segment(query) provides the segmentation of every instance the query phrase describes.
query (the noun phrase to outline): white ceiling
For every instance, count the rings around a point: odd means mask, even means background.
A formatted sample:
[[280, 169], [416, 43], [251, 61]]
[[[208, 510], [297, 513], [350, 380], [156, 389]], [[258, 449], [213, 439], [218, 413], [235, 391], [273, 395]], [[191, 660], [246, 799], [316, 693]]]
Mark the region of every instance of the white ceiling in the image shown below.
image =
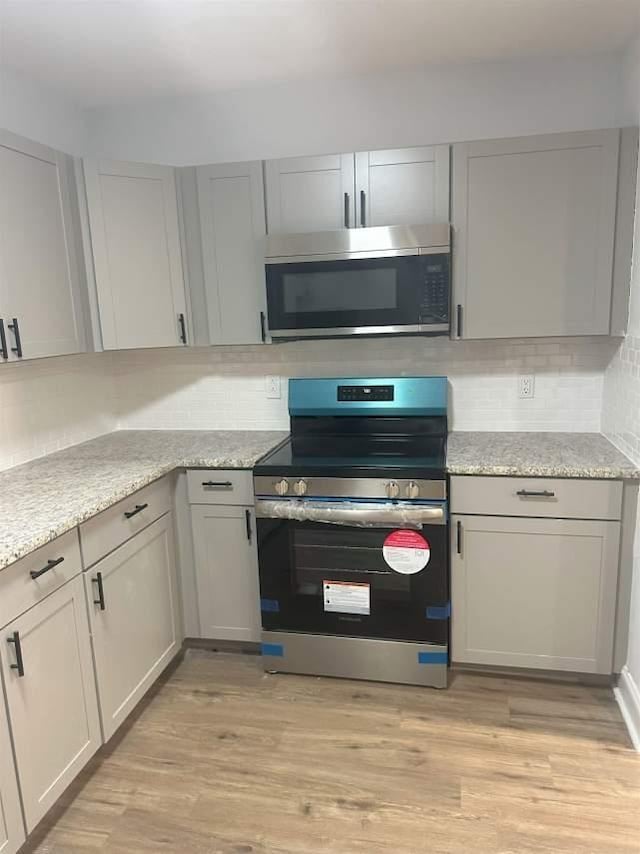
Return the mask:
[[0, 59], [3, 65], [62, 91], [84, 108], [157, 96], [189, 95], [266, 83], [397, 70], [431, 65], [531, 57], [572, 55], [623, 49], [640, 29], [640, 0], [0, 0]]

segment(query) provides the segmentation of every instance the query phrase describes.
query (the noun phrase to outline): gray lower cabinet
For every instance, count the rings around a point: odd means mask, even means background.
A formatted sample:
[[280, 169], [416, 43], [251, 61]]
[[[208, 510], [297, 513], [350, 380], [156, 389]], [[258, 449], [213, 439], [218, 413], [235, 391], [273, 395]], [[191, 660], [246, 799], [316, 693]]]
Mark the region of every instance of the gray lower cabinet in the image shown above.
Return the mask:
[[259, 642], [261, 632], [255, 514], [252, 507], [212, 504], [193, 505], [191, 509], [200, 631], [202, 638], [247, 642]]
[[27, 831], [31, 831], [100, 746], [99, 723], [86, 608], [82, 579], [79, 574], [4, 627], [0, 655], [10, 725], [15, 753], [18, 777]]
[[616, 521], [471, 515], [453, 515], [451, 554], [452, 630], [452, 659], [454, 663], [489, 665], [604, 674], [612, 673], [613, 639], [617, 582], [620, 523]]
[[15, 854], [26, 838], [19, 798], [16, 773], [4, 701], [0, 693], [0, 854]]
[[162, 671], [181, 649], [172, 513], [166, 513], [98, 562], [84, 575], [91, 627], [100, 712], [104, 741], [109, 739]]

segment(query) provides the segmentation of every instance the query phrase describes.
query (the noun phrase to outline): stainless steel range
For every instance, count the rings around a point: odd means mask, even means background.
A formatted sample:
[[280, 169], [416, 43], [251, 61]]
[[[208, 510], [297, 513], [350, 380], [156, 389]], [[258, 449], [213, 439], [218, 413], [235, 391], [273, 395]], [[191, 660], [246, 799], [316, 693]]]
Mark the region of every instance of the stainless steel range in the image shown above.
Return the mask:
[[290, 438], [261, 460], [254, 469], [262, 617], [262, 652], [265, 669], [445, 687], [447, 681], [449, 612], [447, 481], [445, 471], [447, 424], [447, 380], [441, 377], [290, 380], [289, 390]]

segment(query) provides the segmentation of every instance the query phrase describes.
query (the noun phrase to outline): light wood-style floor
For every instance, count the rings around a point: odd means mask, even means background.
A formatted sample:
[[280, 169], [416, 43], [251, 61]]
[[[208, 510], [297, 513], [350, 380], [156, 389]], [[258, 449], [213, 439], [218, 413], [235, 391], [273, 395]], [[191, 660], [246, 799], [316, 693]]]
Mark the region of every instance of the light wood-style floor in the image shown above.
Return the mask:
[[412, 852], [476, 854], [542, 852], [640, 852], [640, 756], [633, 752], [609, 689], [465, 674], [457, 675], [447, 691], [262, 673], [258, 658], [191, 651], [105, 752], [97, 757], [26, 850], [40, 854], [162, 854], [283, 854]]

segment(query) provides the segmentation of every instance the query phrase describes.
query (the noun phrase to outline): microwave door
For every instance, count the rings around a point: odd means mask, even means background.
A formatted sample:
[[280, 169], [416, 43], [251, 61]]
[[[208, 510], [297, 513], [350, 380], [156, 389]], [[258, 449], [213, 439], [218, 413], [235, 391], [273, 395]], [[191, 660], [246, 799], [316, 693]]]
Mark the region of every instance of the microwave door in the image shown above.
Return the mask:
[[[431, 293], [425, 290], [425, 272], [427, 261], [426, 256], [399, 256], [382, 258], [282, 263], [266, 265], [266, 273], [269, 325], [272, 337], [303, 337], [394, 332], [422, 331], [424, 311], [435, 303]], [[448, 331], [448, 268], [443, 275], [443, 285], [431, 289], [437, 298], [446, 291], [446, 305], [436, 306], [441, 316], [442, 329]], [[437, 263], [431, 255], [431, 266]]]

